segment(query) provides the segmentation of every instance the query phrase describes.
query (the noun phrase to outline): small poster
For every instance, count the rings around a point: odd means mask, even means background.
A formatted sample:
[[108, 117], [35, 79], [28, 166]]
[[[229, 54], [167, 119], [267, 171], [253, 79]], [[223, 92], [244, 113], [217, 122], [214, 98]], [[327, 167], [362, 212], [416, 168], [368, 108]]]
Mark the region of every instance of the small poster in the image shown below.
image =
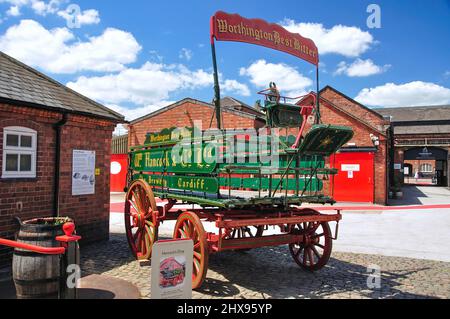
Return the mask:
[[152, 299], [192, 299], [192, 279], [193, 257], [193, 241], [189, 239], [176, 240], [160, 241], [154, 244], [152, 251], [152, 255], [151, 264], [152, 268], [151, 277], [151, 293]]
[[341, 169], [342, 171], [347, 172], [360, 172], [361, 168], [359, 164], [342, 164]]
[[96, 155], [96, 151], [73, 150], [73, 157], [72, 164], [73, 168], [72, 173], [72, 196], [91, 195], [95, 194], [95, 185], [96, 179], [95, 175]]
[[402, 164], [394, 164], [394, 169], [397, 170], [401, 170], [402, 168]]

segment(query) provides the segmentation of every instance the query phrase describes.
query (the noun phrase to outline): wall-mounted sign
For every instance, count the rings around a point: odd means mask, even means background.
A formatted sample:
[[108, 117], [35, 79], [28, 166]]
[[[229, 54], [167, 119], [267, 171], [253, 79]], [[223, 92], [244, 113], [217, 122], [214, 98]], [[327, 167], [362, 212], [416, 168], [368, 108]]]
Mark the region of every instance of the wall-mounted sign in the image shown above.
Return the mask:
[[73, 150], [72, 169], [72, 196], [91, 195], [95, 194], [95, 188], [96, 176], [95, 172], [96, 156], [96, 151], [77, 150]]
[[342, 171], [347, 172], [360, 172], [360, 165], [358, 164], [342, 164], [341, 169]]
[[193, 257], [193, 241], [189, 239], [184, 239], [180, 240], [176, 240], [160, 241], [154, 244], [152, 251], [152, 255], [151, 264], [152, 268], [151, 277], [151, 295], [152, 299], [192, 299], [192, 279]]
[[401, 170], [402, 168], [402, 164], [394, 164], [394, 169], [397, 170]]

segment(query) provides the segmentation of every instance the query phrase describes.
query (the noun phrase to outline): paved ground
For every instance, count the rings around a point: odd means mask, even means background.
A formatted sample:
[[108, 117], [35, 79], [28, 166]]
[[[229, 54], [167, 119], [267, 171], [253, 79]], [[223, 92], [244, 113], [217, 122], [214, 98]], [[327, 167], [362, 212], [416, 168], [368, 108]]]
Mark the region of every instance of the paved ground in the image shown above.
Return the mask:
[[[201, 290], [194, 293], [194, 299], [209, 298], [233, 298], [242, 299], [265, 298], [269, 299], [300, 298], [350, 298], [354, 299], [367, 298], [401, 298], [405, 299], [428, 298], [450, 298], [450, 263], [371, 255], [343, 253], [334, 253], [329, 265], [322, 271], [313, 274], [302, 271], [292, 260], [287, 247], [256, 249], [247, 253], [235, 252], [226, 252], [211, 256], [206, 282]], [[124, 234], [112, 234], [110, 242], [93, 245], [82, 250], [82, 267], [84, 275], [95, 274], [103, 274], [130, 281], [138, 287], [143, 298], [150, 298], [151, 267], [147, 264], [141, 265], [131, 258]], [[367, 282], [369, 273], [367, 269], [368, 265], [378, 265], [381, 270], [381, 289], [368, 289]]]
[[[421, 203], [429, 205], [444, 205], [439, 208], [423, 209], [407, 207], [400, 207], [392, 209], [370, 206], [371, 210], [358, 211], [359, 206], [346, 204], [346, 209], [340, 231], [340, 238], [335, 244], [335, 249], [331, 260], [327, 267], [318, 273], [311, 274], [300, 269], [293, 261], [286, 247], [267, 248], [257, 249], [246, 253], [236, 252], [226, 252], [211, 256], [207, 278], [202, 290], [194, 293], [194, 298], [238, 298], [242, 299], [263, 298], [419, 298], [450, 298], [450, 211], [447, 207], [450, 202], [450, 192], [444, 189], [419, 187], [406, 190], [404, 201], [396, 204], [401, 205], [418, 205], [414, 197]], [[117, 212], [111, 214], [111, 238], [109, 242], [99, 243], [82, 249], [82, 265], [83, 275], [102, 274], [129, 281], [137, 286], [143, 298], [149, 298], [151, 277], [149, 264], [140, 264], [132, 259], [124, 233], [123, 215]], [[367, 281], [371, 272], [368, 267], [379, 268], [381, 272], [380, 288], [368, 289]], [[170, 238], [174, 225], [170, 223], [166, 223], [161, 227], [160, 234]], [[112, 195], [112, 202], [123, 202], [123, 194]], [[208, 231], [213, 229], [210, 225], [206, 225]], [[2, 289], [0, 284], [0, 299]]]
[[[335, 251], [390, 256], [443, 261], [450, 262], [450, 191], [444, 188], [426, 187], [405, 187], [403, 200], [394, 202], [399, 207], [390, 207], [370, 206], [366, 205], [362, 208], [356, 204], [340, 204], [336, 206], [344, 206], [343, 219], [340, 225], [339, 240], [335, 242]], [[116, 206], [117, 213], [111, 213], [111, 231], [115, 233], [124, 233], [124, 225], [122, 212], [123, 195], [119, 194], [112, 197], [112, 202], [120, 203]], [[165, 222], [160, 229], [160, 235], [172, 236], [174, 222]], [[205, 224], [206, 231], [214, 232], [215, 228], [213, 224]], [[423, 205], [438, 205], [439, 208], [426, 208], [431, 206], [418, 206]], [[323, 212], [327, 213], [330, 207], [325, 207]]]

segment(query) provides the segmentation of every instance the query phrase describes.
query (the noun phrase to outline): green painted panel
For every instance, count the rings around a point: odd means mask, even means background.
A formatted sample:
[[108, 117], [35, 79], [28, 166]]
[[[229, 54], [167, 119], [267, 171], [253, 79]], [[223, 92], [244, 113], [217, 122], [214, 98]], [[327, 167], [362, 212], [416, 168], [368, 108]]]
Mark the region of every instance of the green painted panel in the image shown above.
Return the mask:
[[[182, 173], [186, 174], [190, 173], [201, 174], [211, 174], [216, 168], [215, 147], [209, 147], [208, 144], [202, 144], [202, 148], [197, 145], [188, 145], [191, 146], [178, 149], [170, 147], [165, 148], [163, 147], [146, 150], [137, 151], [132, 153], [132, 157], [131, 166], [133, 170], [140, 172], [156, 172], [160, 173], [164, 172], [171, 173]], [[176, 150], [180, 156], [175, 156], [172, 152]], [[200, 161], [195, 160], [199, 157]]]
[[341, 147], [347, 143], [353, 138], [354, 134], [352, 129], [348, 127], [335, 126], [331, 125], [315, 125], [306, 136], [299, 150], [300, 154], [313, 155], [318, 155], [329, 156], [337, 152]]
[[208, 177], [186, 176], [181, 176], [173, 175], [169, 176], [155, 175], [141, 174], [137, 174], [133, 176], [133, 180], [142, 179], [148, 182], [151, 186], [167, 188], [177, 190], [183, 190], [200, 192], [211, 193], [217, 193], [219, 190], [219, 183], [217, 178]]

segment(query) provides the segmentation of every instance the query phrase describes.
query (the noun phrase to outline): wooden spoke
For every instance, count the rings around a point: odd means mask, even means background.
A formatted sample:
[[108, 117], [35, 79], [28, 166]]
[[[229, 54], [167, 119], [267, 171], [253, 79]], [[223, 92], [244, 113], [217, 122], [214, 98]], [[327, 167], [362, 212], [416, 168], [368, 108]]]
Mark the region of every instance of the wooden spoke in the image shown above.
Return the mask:
[[[251, 238], [255, 238], [262, 237], [264, 232], [264, 226], [254, 226], [250, 227], [245, 227], [235, 228], [230, 231], [229, 231], [228, 235], [224, 235], [224, 239], [238, 239]], [[241, 249], [239, 251], [248, 251], [251, 249]]]
[[[293, 226], [291, 230], [291, 234], [302, 235], [303, 238], [301, 242], [289, 245], [290, 251], [295, 262], [302, 268], [309, 271], [317, 271], [323, 268], [328, 262], [330, 258], [332, 249], [332, 235], [328, 222], [310, 222]], [[320, 214], [311, 210], [307, 210], [308, 213], [312, 215]]]
[[193, 259], [193, 289], [198, 289], [203, 283], [207, 273], [209, 254], [209, 248], [206, 233], [202, 224], [198, 216], [191, 212], [186, 212], [180, 215], [175, 226], [173, 239], [184, 238], [191, 238], [194, 244]]
[[130, 187], [126, 197], [124, 217], [125, 219], [125, 225], [128, 242], [135, 258], [142, 260], [149, 260], [151, 257], [152, 247], [157, 238], [157, 232], [156, 221], [153, 212], [157, 212], [157, 208], [153, 193], [149, 185], [144, 180], [137, 180]]

